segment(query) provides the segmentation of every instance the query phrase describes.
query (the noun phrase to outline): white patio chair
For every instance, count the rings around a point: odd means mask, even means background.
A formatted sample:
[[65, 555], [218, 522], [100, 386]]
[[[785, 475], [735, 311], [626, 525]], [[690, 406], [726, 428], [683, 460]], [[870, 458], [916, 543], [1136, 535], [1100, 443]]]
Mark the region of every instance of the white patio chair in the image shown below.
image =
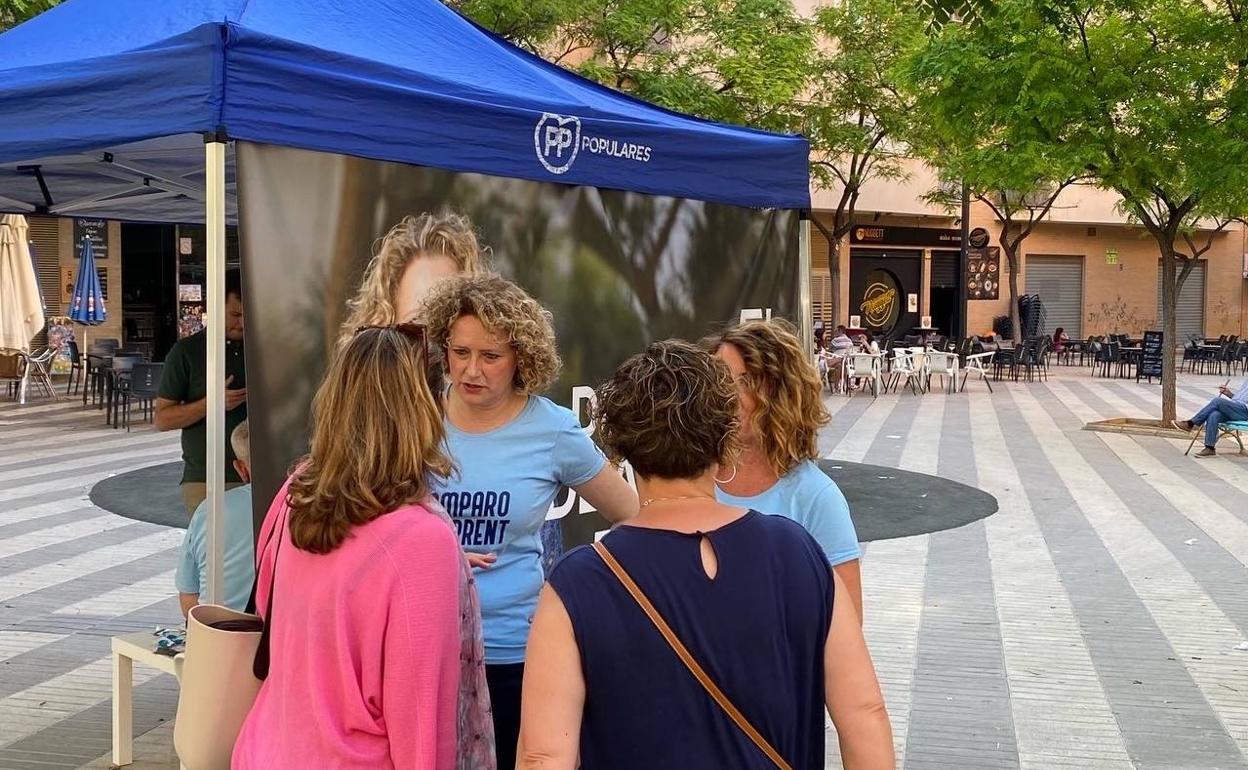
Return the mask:
[[996, 351], [988, 351], [986, 352], [967, 356], [966, 365], [963, 371], [961, 390], [964, 391], [967, 379], [973, 374], [981, 378], [988, 387], [990, 393], [993, 392], [987, 369], [991, 364]]
[[[957, 391], [958, 383], [959, 359], [955, 353], [934, 351], [927, 354], [927, 368], [925, 379], [929, 393], [931, 389], [931, 379], [934, 375], [940, 377], [942, 389], [951, 394]], [[946, 386], [946, 378], [948, 378], [948, 383]]]
[[851, 382], [855, 379], [868, 380], [873, 397], [878, 397], [882, 384], [881, 370], [882, 366], [882, 358], [879, 354], [861, 353], [853, 353], [847, 358], [845, 366], [845, 380], [846, 392], [852, 394]]
[[908, 385], [917, 396], [921, 392], [922, 380], [922, 374], [920, 370], [916, 369], [914, 355], [910, 350], [902, 348], [895, 348], [893, 352], [893, 358], [890, 382], [890, 388], [896, 392], [900, 391], [901, 387]]

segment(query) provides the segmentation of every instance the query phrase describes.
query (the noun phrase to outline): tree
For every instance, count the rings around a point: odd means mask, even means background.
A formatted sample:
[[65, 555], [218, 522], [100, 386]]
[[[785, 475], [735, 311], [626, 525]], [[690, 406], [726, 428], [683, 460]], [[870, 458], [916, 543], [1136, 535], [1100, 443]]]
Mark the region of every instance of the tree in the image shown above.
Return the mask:
[[0, 0], [0, 31], [4, 31], [25, 21], [59, 4], [60, 0]]
[[[918, 13], [907, 0], [844, 0], [817, 11], [813, 19], [800, 18], [789, 0], [590, 0], [586, 2], [543, 0], [532, 7], [505, 0], [448, 0], [453, 7], [523, 46], [595, 80], [669, 108], [719, 121], [805, 135], [811, 145], [811, 177], [815, 187], [840, 191], [831, 227], [814, 220], [831, 245], [830, 271], [834, 287], [840, 284], [839, 244], [852, 228], [859, 194], [871, 179], [899, 178], [906, 132], [915, 115], [898, 87], [894, 65], [919, 42], [931, 18]], [[833, 292], [833, 317], [840, 318], [839, 293]]]
[[[946, 24], [935, 30], [905, 64], [906, 87], [915, 94], [915, 109], [926, 116], [913, 136], [912, 146], [930, 165], [939, 168], [943, 187], [928, 194], [928, 199], [953, 209], [960, 203], [961, 193], [953, 188], [964, 184], [972, 197], [990, 208], [999, 226], [998, 241], [1006, 257], [1012, 338], [1021, 341], [1018, 278], [1022, 245], [1051, 210], [1064, 190], [1086, 178], [1086, 167], [1092, 159], [1081, 144], [1051, 141], [1050, 135], [1035, 122], [1032, 101], [1002, 99], [994, 88], [986, 95], [983, 78], [995, 78], [1009, 84], [1026, 78], [1026, 73], [1006, 71], [1010, 67], [1031, 68], [1029, 59], [1009, 56], [1025, 40], [1016, 24], [1002, 14], [973, 24]], [[1050, 82], [1045, 88], [1059, 90], [1068, 87], [1064, 83]], [[1033, 91], [1041, 91], [1041, 85], [1033, 82]], [[1037, 101], [1044, 102], [1049, 94], [1041, 94]]]
[[903, 164], [918, 118], [913, 98], [903, 90], [901, 66], [922, 43], [928, 20], [903, 0], [844, 0], [818, 10], [814, 23], [820, 39], [820, 53], [815, 57], [808, 100], [803, 104], [799, 128], [812, 144], [811, 176], [816, 187], [838, 191], [830, 229], [815, 218], [811, 219], [829, 242], [829, 270], [832, 288], [831, 315], [834, 322], [844, 321], [839, 303], [841, 244], [855, 224], [858, 199], [869, 181], [903, 178]]
[[[975, 109], [987, 111], [988, 136], [1024, 137], [1044, 148], [1076, 147], [1084, 157], [1084, 167], [1099, 185], [1120, 195], [1123, 209], [1157, 244], [1162, 266], [1163, 330], [1170, 346], [1176, 341], [1175, 304], [1177, 292], [1199, 258], [1210, 250], [1218, 234], [1248, 209], [1248, 26], [1235, 0], [1000, 0], [974, 24], [949, 34], [949, 47], [965, 57], [937, 76], [934, 88], [960, 101], [948, 112], [948, 120], [972, 120]], [[1176, 362], [1171, 354], [1163, 358], [1162, 421], [1175, 418]]]

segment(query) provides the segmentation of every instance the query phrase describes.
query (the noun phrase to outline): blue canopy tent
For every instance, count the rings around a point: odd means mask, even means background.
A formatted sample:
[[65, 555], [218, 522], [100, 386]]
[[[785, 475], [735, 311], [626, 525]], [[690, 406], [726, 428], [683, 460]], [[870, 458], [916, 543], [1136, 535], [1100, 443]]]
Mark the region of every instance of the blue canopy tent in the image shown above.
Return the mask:
[[[808, 145], [804, 139], [712, 123], [664, 110], [586, 80], [518, 49], [433, 0], [384, 3], [368, 0], [70, 0], [0, 36], [0, 209], [22, 213], [75, 214], [141, 221], [206, 222], [208, 238], [208, 307], [222, 307], [225, 222], [236, 217], [231, 140], [242, 140], [476, 173], [686, 198], [757, 208], [808, 209]], [[223, 387], [209, 389], [209, 599], [219, 596], [220, 510], [224, 478]], [[209, 324], [209, 383], [224, 382], [224, 332], [220, 324]], [[801, 276], [808, 275], [808, 247], [803, 228]], [[802, 285], [802, 305], [809, 321], [809, 286]]]

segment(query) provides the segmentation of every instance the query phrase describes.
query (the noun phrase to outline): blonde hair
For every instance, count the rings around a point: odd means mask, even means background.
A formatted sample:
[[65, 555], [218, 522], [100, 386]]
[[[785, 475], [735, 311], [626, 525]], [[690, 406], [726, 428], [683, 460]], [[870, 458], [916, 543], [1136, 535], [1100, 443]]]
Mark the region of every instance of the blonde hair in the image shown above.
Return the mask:
[[236, 458], [249, 467], [250, 467], [250, 462], [249, 439], [250, 435], [248, 422], [245, 418], [231, 433], [230, 440], [231, 446]]
[[406, 216], [375, 244], [375, 253], [366, 268], [356, 295], [349, 301], [347, 318], [341, 329], [340, 343], [345, 342], [358, 327], [368, 325], [391, 325], [406, 320], [397, 318], [395, 295], [405, 270], [416, 259], [427, 256], [445, 256], [452, 260], [461, 274], [474, 274], [484, 270], [485, 254], [468, 217], [446, 210], [436, 214], [424, 213], [418, 216]]
[[517, 364], [514, 386], [517, 392], [528, 396], [545, 392], [555, 381], [562, 365], [557, 350], [551, 314], [536, 300], [515, 284], [495, 274], [485, 273], [449, 278], [438, 283], [423, 302], [421, 315], [428, 327], [432, 345], [444, 350], [448, 347], [451, 328], [456, 320], [465, 316], [474, 316], [491, 332], [506, 341], [516, 354]]
[[431, 493], [430, 476], [448, 476], [453, 468], [444, 446], [444, 429], [440, 408], [426, 381], [422, 357], [414, 340], [394, 328], [370, 328], [357, 333], [337, 351], [313, 402], [313, 429], [310, 454], [298, 462], [289, 488], [290, 530], [294, 546], [315, 553], [330, 553], [349, 537], [352, 529], [400, 507], [423, 500]]
[[802, 461], [818, 458], [817, 431], [829, 422], [830, 417], [822, 401], [822, 387], [818, 373], [799, 341], [794, 326], [781, 319], [749, 321], [707, 338], [704, 342], [713, 353], [723, 344], [731, 345], [739, 351], [745, 363], [747, 383], [758, 404], [752, 418], [752, 426], [772, 470], [778, 475], [784, 475]]

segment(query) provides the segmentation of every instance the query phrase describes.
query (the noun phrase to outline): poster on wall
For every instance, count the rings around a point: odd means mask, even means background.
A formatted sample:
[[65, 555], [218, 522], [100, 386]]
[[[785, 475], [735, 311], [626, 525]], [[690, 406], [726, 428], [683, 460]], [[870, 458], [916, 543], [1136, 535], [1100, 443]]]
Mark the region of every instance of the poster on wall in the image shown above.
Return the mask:
[[109, 255], [108, 248], [108, 221], [103, 219], [75, 219], [74, 221], [74, 239], [75, 249], [74, 256], [75, 260], [81, 260], [83, 239], [88, 237], [92, 244], [95, 261], [107, 260]]
[[999, 298], [1001, 278], [1000, 265], [1000, 248], [995, 246], [967, 249], [967, 295], [969, 300], [995, 300]]
[[[242, 272], [247, 319], [248, 401], [252, 435], [258, 501], [272, 498], [291, 462], [307, 450], [309, 406], [346, 315], [346, 301], [354, 295], [377, 240], [405, 216], [450, 209], [472, 221], [492, 268], [523, 286], [552, 313], [564, 368], [547, 396], [577, 413], [587, 426], [592, 388], [607, 378], [622, 361], [655, 340], [674, 338], [696, 340], [754, 310], [796, 322], [799, 316], [798, 212], [755, 210], [691, 200], [453, 172], [323, 153], [238, 142]], [[562, 517], [565, 544], [588, 542], [603, 523], [573, 493], [564, 491], [552, 516]]]

